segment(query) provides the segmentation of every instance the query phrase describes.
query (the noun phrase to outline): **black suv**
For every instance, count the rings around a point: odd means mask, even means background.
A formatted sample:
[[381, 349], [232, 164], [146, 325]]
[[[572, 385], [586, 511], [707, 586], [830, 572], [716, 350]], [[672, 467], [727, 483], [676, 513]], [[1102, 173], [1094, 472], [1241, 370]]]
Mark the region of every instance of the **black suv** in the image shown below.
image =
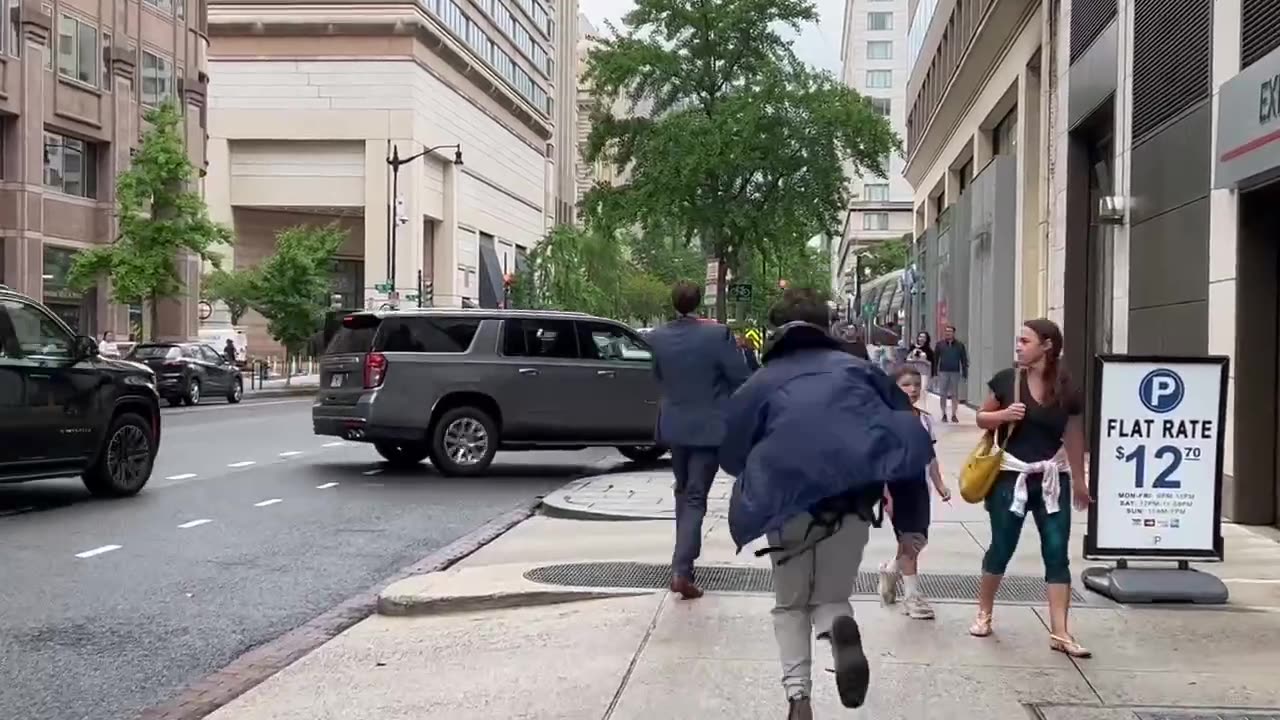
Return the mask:
[[243, 381], [240, 369], [207, 344], [188, 342], [184, 343], [152, 343], [140, 344], [133, 348], [125, 359], [146, 365], [156, 373], [158, 393], [172, 406], [183, 404], [190, 406], [199, 404], [204, 397], [222, 395], [231, 403], [239, 403], [243, 395]]
[[0, 285], [0, 484], [80, 474], [93, 495], [112, 497], [134, 495], [148, 482], [160, 439], [160, 413], [154, 373], [143, 365], [100, 357], [94, 339], [76, 335], [58, 318], [35, 300]]

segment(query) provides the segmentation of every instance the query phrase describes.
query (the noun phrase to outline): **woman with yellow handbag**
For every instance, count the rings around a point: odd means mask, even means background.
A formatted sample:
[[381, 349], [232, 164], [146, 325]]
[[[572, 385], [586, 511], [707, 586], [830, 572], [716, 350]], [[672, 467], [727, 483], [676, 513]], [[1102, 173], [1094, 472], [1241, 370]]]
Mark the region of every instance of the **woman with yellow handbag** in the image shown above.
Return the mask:
[[[1071, 509], [1085, 510], [1091, 502], [1084, 467], [1085, 444], [1082, 420], [1082, 398], [1059, 363], [1063, 339], [1059, 327], [1050, 320], [1042, 318], [1025, 322], [1016, 339], [1017, 367], [998, 372], [989, 382], [990, 393], [977, 414], [977, 425], [989, 431], [990, 443], [985, 452], [981, 444], [962, 474], [962, 495], [972, 502], [979, 491], [986, 489], [984, 501], [991, 523], [991, 542], [984, 557], [978, 615], [969, 633], [982, 638], [992, 634], [992, 617], [995, 597], [1018, 542], [1027, 512], [1031, 514], [1039, 533], [1049, 600], [1051, 649], [1075, 657], [1089, 657], [1091, 652], [1074, 640], [1068, 629], [1071, 581], [1069, 551]], [[1069, 482], [1071, 500], [1065, 491]]]

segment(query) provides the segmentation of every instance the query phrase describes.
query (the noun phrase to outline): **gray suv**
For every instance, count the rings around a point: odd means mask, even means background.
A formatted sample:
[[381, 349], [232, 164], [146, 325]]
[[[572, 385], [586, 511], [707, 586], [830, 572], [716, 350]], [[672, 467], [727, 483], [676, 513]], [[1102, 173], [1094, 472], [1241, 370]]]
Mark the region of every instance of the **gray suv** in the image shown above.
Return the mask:
[[312, 410], [315, 433], [371, 443], [389, 463], [412, 467], [427, 457], [445, 475], [478, 475], [486, 470], [498, 450], [564, 449], [611, 445], [636, 462], [655, 461], [665, 450], [653, 444], [659, 393], [652, 375], [652, 355], [642, 339], [626, 325], [584, 314], [515, 310], [427, 309], [360, 313], [347, 314], [329, 342], [321, 362], [320, 390]]

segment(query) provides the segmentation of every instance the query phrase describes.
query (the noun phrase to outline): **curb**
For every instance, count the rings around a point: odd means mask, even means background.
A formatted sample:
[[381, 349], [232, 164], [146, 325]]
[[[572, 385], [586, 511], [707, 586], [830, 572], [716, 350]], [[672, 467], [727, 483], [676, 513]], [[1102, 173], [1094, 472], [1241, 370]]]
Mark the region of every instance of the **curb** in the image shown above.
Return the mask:
[[143, 710], [138, 720], [198, 720], [225, 705], [375, 612], [380, 591], [392, 583], [413, 576], [444, 570], [496, 539], [531, 516], [542, 501], [539, 497], [523, 503], [414, 563], [403, 568], [382, 582], [357, 594], [308, 622], [245, 653], [223, 668], [188, 686], [168, 702]]
[[651, 594], [656, 590], [643, 590], [631, 592], [604, 592], [592, 590], [529, 590], [523, 591], [500, 592], [466, 596], [418, 597], [380, 597], [377, 604], [378, 615], [393, 617], [407, 617], [554, 605], [590, 600], [640, 596]]
[[302, 396], [314, 395], [318, 394], [318, 387], [308, 386], [309, 387], [287, 388], [275, 388], [260, 390], [246, 390], [243, 395], [244, 399], [279, 397]]
[[662, 520], [674, 520], [674, 513], [660, 514], [651, 513], [647, 514], [641, 513], [603, 512], [576, 508], [545, 501], [544, 502], [540, 513], [545, 516], [560, 519], [591, 521], [622, 522]]

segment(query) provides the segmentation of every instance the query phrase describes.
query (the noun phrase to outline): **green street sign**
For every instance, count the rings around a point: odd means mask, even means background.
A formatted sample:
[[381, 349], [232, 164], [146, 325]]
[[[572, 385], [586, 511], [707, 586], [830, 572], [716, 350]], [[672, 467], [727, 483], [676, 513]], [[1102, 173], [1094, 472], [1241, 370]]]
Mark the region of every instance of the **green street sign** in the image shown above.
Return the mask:
[[375, 285], [375, 289], [380, 292], [388, 292], [392, 290], [393, 286], [392, 282], [384, 282], [382, 283], [378, 283]]
[[743, 283], [737, 283], [735, 284], [730, 284], [727, 289], [727, 296], [730, 300], [742, 302], [751, 302], [753, 294], [753, 289], [752, 285]]
[[414, 293], [410, 293], [405, 295], [405, 299], [408, 301], [418, 301], [418, 295]]

